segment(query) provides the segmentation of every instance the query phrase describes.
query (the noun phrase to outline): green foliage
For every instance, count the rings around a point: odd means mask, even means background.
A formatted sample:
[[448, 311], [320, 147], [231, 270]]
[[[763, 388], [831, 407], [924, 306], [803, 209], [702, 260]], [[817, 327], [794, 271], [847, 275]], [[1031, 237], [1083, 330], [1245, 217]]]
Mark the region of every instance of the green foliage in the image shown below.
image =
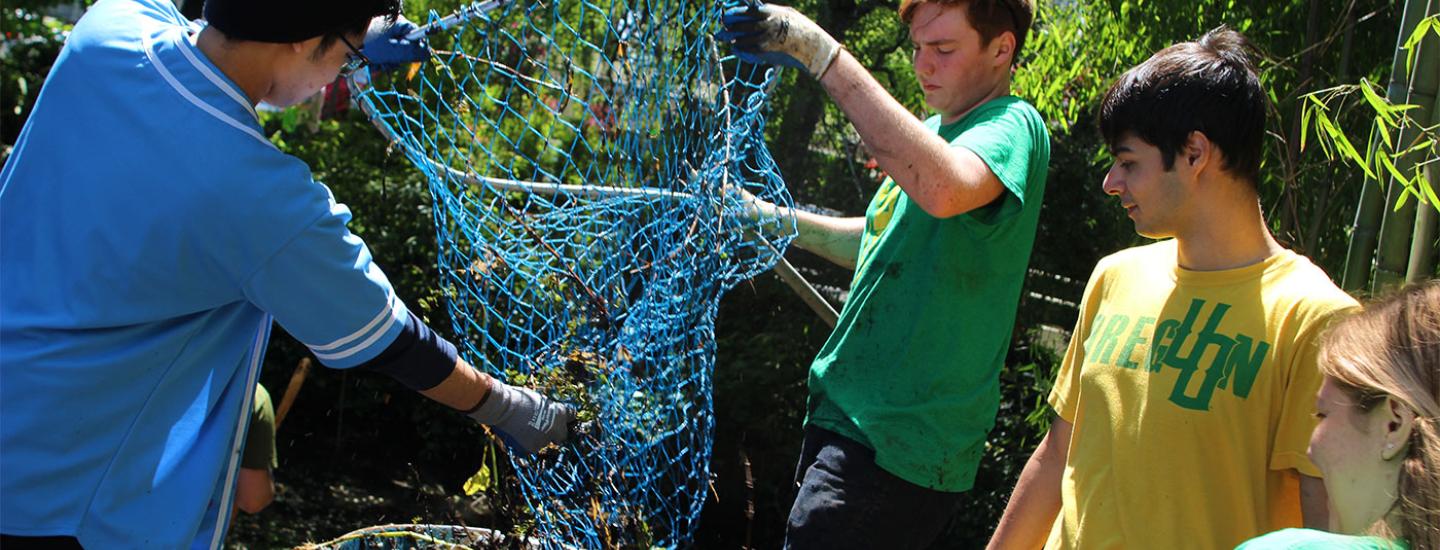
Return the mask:
[[1406, 68], [1407, 72], [1413, 71], [1416, 57], [1420, 50], [1419, 45], [1431, 33], [1440, 38], [1440, 16], [1432, 15], [1421, 20], [1409, 37], [1407, 37], [1402, 47], [1406, 52]]
[[[1222, 24], [1245, 33], [1258, 50], [1262, 84], [1272, 95], [1268, 140], [1262, 164], [1261, 201], [1276, 237], [1334, 273], [1343, 261], [1348, 237], [1333, 220], [1352, 218], [1363, 171], [1316, 155], [1302, 156], [1300, 122], [1306, 92], [1350, 80], [1355, 72], [1379, 81], [1388, 70], [1389, 53], [1393, 52], [1396, 5], [1385, 1], [1324, 2], [1317, 0], [1272, 0], [1252, 3], [1229, 0], [1076, 0], [1072, 2], [1042, 2], [1024, 64], [1015, 77], [1015, 92], [1030, 100], [1061, 130], [1093, 115], [1096, 103], [1114, 77], [1170, 44], [1194, 39]], [[1353, 112], [1340, 112], [1336, 118], [1349, 124], [1360, 118]], [[1101, 173], [1094, 172], [1087, 184], [1097, 184]], [[1057, 150], [1071, 144], [1057, 140]], [[1067, 275], [1078, 276], [1084, 272], [1070, 271]]]
[[0, 39], [0, 143], [6, 144], [0, 162], [9, 155], [9, 145], [14, 143], [40, 91], [42, 84], [72, 25], [56, 18], [42, 15], [34, 9], [41, 6], [22, 7], [26, 4], [40, 4], [36, 2], [24, 2], [19, 5], [0, 6], [0, 29], [4, 29], [4, 37]]
[[[1363, 171], [1366, 179], [1381, 181], [1388, 179], [1404, 188], [1393, 208], [1399, 210], [1413, 197], [1433, 208], [1440, 209], [1440, 199], [1424, 174], [1426, 167], [1440, 161], [1440, 123], [1427, 125], [1413, 116], [1420, 105], [1396, 104], [1381, 94], [1385, 91], [1366, 79], [1358, 83], [1341, 85], [1305, 94], [1301, 123], [1301, 150], [1305, 148], [1312, 131], [1327, 160], [1341, 159], [1350, 165]], [[1421, 41], [1431, 34], [1440, 37], [1440, 16], [1430, 16], [1421, 20], [1402, 46], [1406, 50], [1407, 70], [1413, 71], [1415, 56]], [[1345, 112], [1369, 112], [1368, 139], [1359, 147], [1336, 114]]]

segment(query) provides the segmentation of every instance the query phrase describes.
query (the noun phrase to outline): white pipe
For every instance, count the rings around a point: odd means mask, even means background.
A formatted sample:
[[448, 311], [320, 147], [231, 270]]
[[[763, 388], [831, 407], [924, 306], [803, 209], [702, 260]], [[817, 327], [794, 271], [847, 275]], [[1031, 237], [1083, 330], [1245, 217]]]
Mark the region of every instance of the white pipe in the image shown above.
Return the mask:
[[433, 32], [446, 29], [475, 17], [492, 11], [506, 4], [509, 0], [491, 0], [486, 2], [476, 2], [463, 7], [456, 12], [443, 18], [419, 27], [406, 36], [407, 40], [417, 40]]

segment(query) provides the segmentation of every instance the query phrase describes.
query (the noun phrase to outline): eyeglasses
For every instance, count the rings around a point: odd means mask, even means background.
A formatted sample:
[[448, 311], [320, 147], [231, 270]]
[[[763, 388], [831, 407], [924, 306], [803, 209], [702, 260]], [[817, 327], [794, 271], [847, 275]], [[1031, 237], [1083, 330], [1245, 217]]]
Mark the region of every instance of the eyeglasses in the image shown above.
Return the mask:
[[342, 35], [338, 35], [340, 40], [350, 49], [351, 53], [347, 54], [347, 60], [341, 67], [339, 72], [340, 76], [348, 76], [355, 72], [368, 66], [370, 62], [368, 58]]

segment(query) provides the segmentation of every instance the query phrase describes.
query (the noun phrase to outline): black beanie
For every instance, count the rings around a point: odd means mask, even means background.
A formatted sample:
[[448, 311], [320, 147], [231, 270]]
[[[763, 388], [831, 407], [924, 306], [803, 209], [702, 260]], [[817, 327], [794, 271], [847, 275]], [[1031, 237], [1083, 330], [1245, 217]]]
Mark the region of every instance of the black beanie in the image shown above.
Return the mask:
[[354, 29], [363, 30], [371, 19], [378, 16], [394, 16], [399, 14], [400, 0], [205, 0], [203, 12], [207, 23], [231, 39], [275, 43], [294, 43], [329, 34]]

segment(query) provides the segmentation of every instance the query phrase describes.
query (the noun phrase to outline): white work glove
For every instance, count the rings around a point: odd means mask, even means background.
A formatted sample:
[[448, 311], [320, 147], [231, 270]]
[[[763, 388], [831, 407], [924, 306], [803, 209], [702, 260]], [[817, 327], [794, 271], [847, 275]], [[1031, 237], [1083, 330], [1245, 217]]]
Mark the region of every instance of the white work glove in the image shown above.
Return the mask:
[[575, 416], [575, 410], [568, 405], [556, 402], [530, 389], [510, 386], [492, 378], [490, 391], [479, 406], [468, 414], [471, 418], [500, 432], [510, 444], [528, 454], [532, 454], [549, 445], [563, 443], [569, 436], [569, 425]]
[[841, 45], [818, 25], [794, 9], [784, 6], [763, 4], [729, 9], [725, 12], [722, 21], [726, 29], [716, 35], [717, 39], [731, 43], [738, 57], [747, 62], [759, 64], [775, 64], [804, 69], [815, 79], [821, 78], [841, 50]]
[[781, 211], [778, 206], [762, 199], [740, 186], [736, 185], [728, 185], [724, 189], [727, 198], [734, 201], [738, 206], [739, 213], [748, 222], [764, 224], [771, 223], [777, 218], [781, 217]]

